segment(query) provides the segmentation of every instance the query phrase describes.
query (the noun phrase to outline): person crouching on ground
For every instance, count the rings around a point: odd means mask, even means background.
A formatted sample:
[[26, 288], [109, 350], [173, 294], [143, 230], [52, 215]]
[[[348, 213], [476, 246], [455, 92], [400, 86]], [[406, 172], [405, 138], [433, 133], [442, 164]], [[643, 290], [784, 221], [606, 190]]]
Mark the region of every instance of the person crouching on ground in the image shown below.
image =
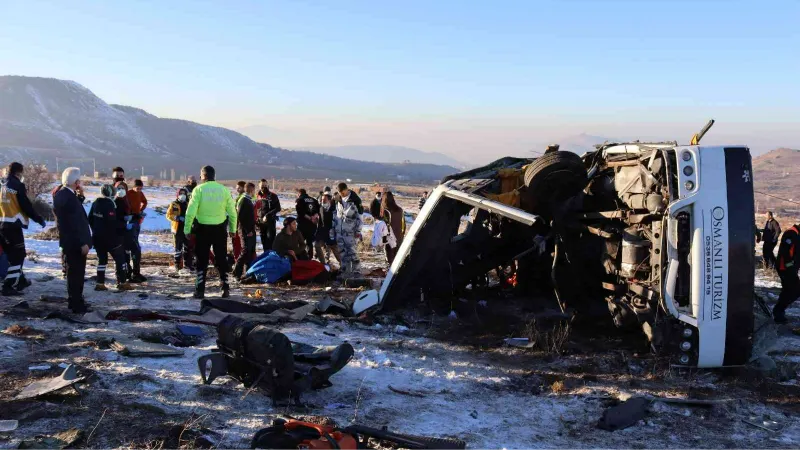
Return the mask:
[[277, 235], [273, 244], [273, 250], [280, 256], [289, 258], [293, 261], [302, 260], [309, 260], [310, 258], [306, 249], [306, 240], [301, 232], [298, 228], [297, 220], [293, 217], [287, 217], [283, 223], [283, 229]]
[[244, 194], [237, 204], [238, 229], [238, 233], [242, 250], [234, 268], [233, 275], [236, 279], [240, 279], [245, 272], [249, 269], [255, 256], [256, 250], [256, 218], [253, 197], [255, 194], [255, 184], [250, 182], [246, 184], [246, 189]]
[[187, 236], [184, 232], [185, 221], [188, 204], [188, 189], [182, 188], [177, 191], [176, 199], [170, 205], [166, 213], [167, 218], [171, 223], [171, 230], [173, 234], [174, 246], [174, 258], [176, 272], [186, 268], [194, 273], [194, 267], [189, 240]]
[[65, 254], [67, 277], [68, 307], [75, 313], [84, 313], [89, 311], [83, 297], [85, 271], [87, 258], [92, 242], [89, 223], [86, 213], [76, 194], [80, 186], [80, 169], [72, 167], [65, 170], [62, 175], [62, 183], [65, 188], [60, 190], [56, 195], [54, 202], [54, 209], [58, 218], [59, 243]]
[[128, 270], [123, 243], [123, 237], [126, 230], [123, 223], [118, 218], [116, 212], [116, 205], [113, 199], [114, 189], [111, 185], [107, 184], [101, 187], [101, 196], [94, 201], [90, 209], [88, 218], [92, 233], [92, 239], [98, 259], [95, 291], [107, 291], [105, 284], [108, 255], [111, 254], [115, 264], [117, 283], [116, 287], [118, 291], [127, 291], [133, 289], [127, 282]]
[[140, 179], [136, 179], [132, 190], [128, 191], [127, 195], [130, 212], [132, 216], [131, 225], [131, 236], [132, 274], [131, 278], [133, 282], [140, 283], [146, 281], [145, 277], [141, 275], [141, 246], [139, 242], [139, 237], [142, 223], [146, 215], [145, 210], [147, 206], [147, 201], [146, 197], [142, 191], [143, 187], [143, 183]]
[[317, 260], [324, 264], [329, 264], [332, 255], [341, 266], [341, 258], [337, 244], [335, 230], [333, 225], [335, 210], [330, 192], [322, 195], [322, 203], [315, 243], [315, 251]]
[[197, 272], [196, 284], [194, 296], [197, 300], [205, 297], [206, 277], [209, 261], [210, 252], [212, 248], [215, 255], [215, 264], [218, 270], [222, 286], [222, 298], [228, 298], [230, 289], [227, 279], [228, 263], [226, 256], [227, 252], [227, 236], [233, 237], [237, 225], [237, 218], [234, 201], [227, 187], [215, 181], [215, 169], [211, 166], [204, 166], [201, 171], [201, 183], [194, 189], [189, 202], [185, 218], [184, 231], [187, 235], [194, 233], [196, 245], [195, 249]]

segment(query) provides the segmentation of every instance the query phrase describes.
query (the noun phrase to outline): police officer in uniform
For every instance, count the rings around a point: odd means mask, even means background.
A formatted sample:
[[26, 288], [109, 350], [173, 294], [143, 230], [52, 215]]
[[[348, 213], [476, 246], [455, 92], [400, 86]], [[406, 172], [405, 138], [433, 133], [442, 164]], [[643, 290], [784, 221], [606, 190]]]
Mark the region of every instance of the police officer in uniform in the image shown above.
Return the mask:
[[227, 242], [228, 234], [232, 239], [237, 228], [237, 215], [234, 202], [227, 187], [215, 181], [215, 169], [211, 166], [204, 166], [201, 171], [201, 184], [194, 188], [187, 209], [185, 218], [184, 231], [186, 235], [194, 234], [196, 242], [197, 270], [196, 286], [194, 297], [200, 299], [204, 298], [206, 283], [206, 274], [209, 262], [210, 251], [213, 247], [215, 258], [215, 263], [220, 275], [222, 286], [222, 298], [229, 298], [229, 286], [227, 280], [228, 265], [227, 258]]

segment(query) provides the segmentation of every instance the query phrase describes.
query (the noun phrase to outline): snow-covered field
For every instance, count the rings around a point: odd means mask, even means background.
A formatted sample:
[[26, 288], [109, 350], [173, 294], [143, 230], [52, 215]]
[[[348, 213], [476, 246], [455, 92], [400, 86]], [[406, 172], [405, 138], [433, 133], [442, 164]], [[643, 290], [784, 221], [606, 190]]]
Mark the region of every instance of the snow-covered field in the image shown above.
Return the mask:
[[[794, 448], [800, 445], [800, 389], [796, 371], [800, 358], [800, 338], [791, 331], [800, 327], [800, 304], [789, 309], [790, 327], [759, 322], [757, 349], [761, 355], [770, 355], [789, 376], [782, 381], [751, 378], [748, 371], [679, 371], [665, 366], [662, 360], [624, 346], [616, 347], [614, 338], [580, 338], [593, 344], [593, 352], [576, 343], [562, 356], [442, 338], [437, 324], [445, 318], [380, 317], [372, 325], [327, 315], [325, 325], [305, 321], [281, 326], [281, 331], [295, 341], [328, 346], [350, 341], [357, 353], [348, 366], [332, 377], [333, 387], [304, 395], [305, 407], [275, 407], [259, 389], [245, 395], [245, 387], [224, 377], [208, 387], [201, 384], [196, 360], [215, 346], [216, 331], [205, 325], [202, 343], [186, 348], [183, 357], [137, 358], [121, 356], [108, 347], [108, 340], [175, 330], [175, 323], [158, 321], [77, 324], [57, 319], [43, 320], [38, 311], [66, 310], [63, 304], [39, 301], [40, 294], [65, 296], [65, 283], [60, 277], [57, 243], [28, 239], [28, 248], [36, 250], [36, 262], [28, 262], [24, 270], [34, 282], [23, 298], [0, 298], [0, 331], [16, 324], [33, 328], [29, 336], [0, 335], [0, 420], [19, 419], [19, 429], [0, 435], [0, 448], [16, 448], [21, 440], [74, 428], [84, 431], [78, 447], [166, 447], [191, 444], [175, 440], [175, 430], [204, 434], [217, 448], [247, 448], [254, 432], [269, 424], [274, 414], [327, 416], [343, 425], [353, 421], [409, 433], [463, 438], [470, 448], [632, 448], [676, 447], [731, 448]], [[151, 264], [143, 269], [149, 280], [135, 291], [122, 294], [94, 292], [91, 280], [86, 285], [86, 299], [97, 309], [145, 308], [199, 310], [199, 302], [191, 298], [192, 277], [171, 277], [172, 268]], [[654, 402], [646, 418], [628, 429], [610, 433], [596, 428], [597, 420], [610, 403], [634, 395], [733, 399], [712, 409]], [[34, 400], [10, 400], [33, 379], [58, 375], [61, 362], [75, 364], [90, 378], [79, 386], [80, 395], [70, 391]], [[327, 293], [322, 287], [264, 286], [264, 302], [354, 297], [358, 291], [336, 287]], [[165, 221], [154, 209], [173, 200], [173, 188], [147, 189], [151, 204], [145, 224], [146, 231], [161, 231]], [[776, 278], [759, 271], [758, 289], [774, 303]], [[169, 235], [143, 234], [146, 248], [171, 254], [171, 248], [159, 240]], [[365, 272], [383, 264], [374, 253], [364, 253]], [[782, 427], [777, 433], [746, 424], [743, 420], [758, 424], [773, 421]], [[232, 298], [244, 301], [252, 286], [234, 286]], [[36, 314], [19, 313], [13, 306], [23, 299]], [[389, 387], [414, 393], [415, 397], [391, 391]], [[53, 366], [46, 371], [28, 369], [40, 365]], [[212, 282], [208, 297], [219, 295]], [[455, 318], [450, 324], [472, 325]], [[93, 276], [95, 268], [89, 265], [86, 276]]]

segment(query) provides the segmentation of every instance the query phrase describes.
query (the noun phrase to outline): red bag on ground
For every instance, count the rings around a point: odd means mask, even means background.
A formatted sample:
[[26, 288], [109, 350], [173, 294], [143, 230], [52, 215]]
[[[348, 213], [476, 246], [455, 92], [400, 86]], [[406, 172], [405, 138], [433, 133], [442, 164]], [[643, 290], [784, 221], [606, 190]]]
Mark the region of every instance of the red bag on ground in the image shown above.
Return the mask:
[[297, 261], [293, 261], [291, 266], [291, 279], [293, 283], [302, 284], [314, 281], [324, 281], [327, 277], [329, 272], [327, 270], [324, 264], [313, 260], [299, 260]]

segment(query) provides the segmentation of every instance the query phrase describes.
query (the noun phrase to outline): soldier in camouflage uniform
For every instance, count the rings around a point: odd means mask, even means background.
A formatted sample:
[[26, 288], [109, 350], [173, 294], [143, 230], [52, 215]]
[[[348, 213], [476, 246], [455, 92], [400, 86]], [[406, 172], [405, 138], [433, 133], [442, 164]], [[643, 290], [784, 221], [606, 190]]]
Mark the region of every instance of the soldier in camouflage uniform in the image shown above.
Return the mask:
[[336, 232], [337, 245], [341, 253], [341, 272], [346, 275], [360, 273], [360, 263], [357, 252], [357, 244], [361, 237], [363, 207], [360, 199], [356, 193], [348, 189], [346, 183], [340, 183], [338, 189], [341, 197], [340, 201], [336, 202], [336, 212], [334, 220], [334, 225]]

